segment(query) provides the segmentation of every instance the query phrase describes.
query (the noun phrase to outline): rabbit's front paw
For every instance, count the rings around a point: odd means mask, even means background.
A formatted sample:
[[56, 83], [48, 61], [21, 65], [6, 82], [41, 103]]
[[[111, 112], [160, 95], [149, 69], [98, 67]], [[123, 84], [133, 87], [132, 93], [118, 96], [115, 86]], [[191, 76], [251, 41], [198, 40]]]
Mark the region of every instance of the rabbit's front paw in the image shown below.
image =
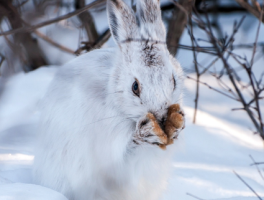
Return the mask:
[[184, 113], [181, 109], [179, 104], [174, 104], [169, 107], [166, 121], [165, 122], [165, 133], [167, 134], [168, 140], [167, 144], [173, 144], [173, 140], [176, 139], [177, 139], [179, 133], [185, 126], [185, 122]]
[[133, 142], [136, 144], [140, 144], [145, 143], [153, 145], [158, 145], [160, 148], [165, 149], [167, 144], [168, 139], [166, 134], [164, 132], [159, 125], [158, 121], [156, 119], [153, 114], [149, 113], [137, 123], [136, 132], [133, 138]]

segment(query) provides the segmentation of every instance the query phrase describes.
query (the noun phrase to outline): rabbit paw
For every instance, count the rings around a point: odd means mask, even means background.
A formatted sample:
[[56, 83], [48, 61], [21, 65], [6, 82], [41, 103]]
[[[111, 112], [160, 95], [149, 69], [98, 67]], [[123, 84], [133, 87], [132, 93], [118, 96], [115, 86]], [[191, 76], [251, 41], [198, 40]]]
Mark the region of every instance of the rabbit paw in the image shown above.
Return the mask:
[[164, 132], [159, 125], [158, 121], [156, 119], [153, 114], [149, 113], [137, 123], [136, 133], [133, 138], [133, 142], [136, 144], [148, 143], [149, 144], [154, 145], [158, 145], [161, 149], [165, 149], [167, 144], [168, 139], [166, 134]]
[[165, 122], [165, 132], [168, 138], [167, 145], [173, 144], [173, 139], [177, 139], [178, 136], [180, 131], [185, 128], [185, 122], [184, 113], [181, 109], [179, 104], [174, 104], [169, 107], [166, 121]]

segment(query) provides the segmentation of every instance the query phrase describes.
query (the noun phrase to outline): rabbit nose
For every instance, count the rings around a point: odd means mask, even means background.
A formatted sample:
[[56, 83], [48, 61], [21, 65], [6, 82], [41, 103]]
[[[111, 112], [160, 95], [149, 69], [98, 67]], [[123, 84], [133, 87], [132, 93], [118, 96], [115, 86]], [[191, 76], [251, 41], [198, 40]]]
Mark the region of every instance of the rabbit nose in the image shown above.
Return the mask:
[[167, 117], [163, 116], [162, 117], [159, 121], [158, 119], [159, 124], [162, 129], [163, 131], [165, 127], [165, 122], [166, 118]]

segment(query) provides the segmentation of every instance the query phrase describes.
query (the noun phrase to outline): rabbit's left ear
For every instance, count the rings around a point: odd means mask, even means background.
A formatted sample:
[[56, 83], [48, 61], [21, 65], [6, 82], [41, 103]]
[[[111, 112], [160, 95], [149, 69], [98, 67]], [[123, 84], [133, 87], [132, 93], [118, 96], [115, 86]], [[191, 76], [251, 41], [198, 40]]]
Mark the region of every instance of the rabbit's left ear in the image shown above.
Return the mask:
[[162, 21], [160, 6], [160, 1], [158, 0], [137, 0], [137, 15], [138, 21], [140, 28], [140, 32], [141, 36], [147, 39], [160, 40], [166, 40], [166, 32], [165, 27]]
[[110, 27], [111, 32], [115, 40], [119, 45], [123, 42], [136, 36], [138, 32], [138, 30], [135, 16], [133, 10], [121, 0], [107, 0], [107, 6], [108, 16]]

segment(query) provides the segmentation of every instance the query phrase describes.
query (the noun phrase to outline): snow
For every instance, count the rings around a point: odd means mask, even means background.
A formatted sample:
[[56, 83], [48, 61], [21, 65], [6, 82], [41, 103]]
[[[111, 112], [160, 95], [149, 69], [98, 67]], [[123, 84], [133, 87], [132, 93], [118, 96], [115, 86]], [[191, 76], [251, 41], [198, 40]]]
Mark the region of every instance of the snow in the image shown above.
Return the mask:
[[[257, 161], [264, 161], [264, 155], [263, 143], [258, 135], [254, 135], [246, 128], [243, 125], [228, 121], [228, 116], [224, 119], [214, 116], [207, 112], [199, 110], [196, 124], [192, 123], [194, 108], [186, 105], [184, 109], [186, 113], [187, 121], [186, 128], [180, 137], [177, 150], [174, 157], [172, 165], [173, 169], [168, 183], [168, 187], [164, 194], [163, 199], [168, 200], [178, 199], [183, 200], [194, 199], [190, 194], [201, 198], [212, 199], [237, 199], [248, 200], [256, 198], [252, 192], [237, 178], [233, 171], [237, 172], [259, 195], [264, 197], [264, 183], [255, 167], [250, 165], [252, 161], [249, 156], [250, 154]], [[58, 67], [54, 66], [49, 68], [41, 68], [33, 72], [25, 74], [20, 73], [12, 77], [6, 82], [5, 89], [1, 96], [0, 109], [0, 199], [66, 199], [56, 192], [49, 189], [32, 184], [31, 169], [34, 157], [35, 126], [39, 115], [37, 109], [39, 101], [44, 94]], [[186, 91], [188, 88], [189, 80], [186, 80]]]
[[[262, 180], [255, 167], [249, 166], [252, 162], [249, 155], [253, 156], [255, 160], [263, 160], [263, 147], [258, 143], [254, 144], [252, 141], [256, 139], [252, 137], [251, 140], [245, 140], [244, 137], [250, 138], [250, 135], [235, 127], [237, 126], [225, 124], [224, 128], [219, 127], [225, 123], [220, 119], [215, 118], [203, 112], [199, 117], [205, 122], [198, 125], [194, 125], [190, 123], [190, 113], [194, 110], [188, 107], [184, 109], [189, 117], [184, 136], [184, 141], [185, 145], [181, 151], [176, 153], [173, 166], [174, 168], [169, 189], [165, 199], [173, 199], [172, 196], [179, 199], [194, 199], [191, 197], [186, 195], [186, 193], [190, 193], [201, 198], [214, 199], [237, 197], [254, 197], [254, 194], [234, 175], [233, 170], [243, 177], [243, 179], [253, 187], [257, 191], [260, 196], [264, 196], [263, 180]], [[241, 131], [241, 135], [233, 135], [233, 131]], [[219, 126], [214, 127], [214, 123], [218, 123]], [[211, 120], [214, 122], [210, 124]]]
[[41, 186], [31, 184], [13, 183], [8, 183], [10, 184], [0, 185], [0, 199], [7, 200], [56, 200], [67, 200], [63, 195], [57, 192], [47, 188], [45, 188]]

